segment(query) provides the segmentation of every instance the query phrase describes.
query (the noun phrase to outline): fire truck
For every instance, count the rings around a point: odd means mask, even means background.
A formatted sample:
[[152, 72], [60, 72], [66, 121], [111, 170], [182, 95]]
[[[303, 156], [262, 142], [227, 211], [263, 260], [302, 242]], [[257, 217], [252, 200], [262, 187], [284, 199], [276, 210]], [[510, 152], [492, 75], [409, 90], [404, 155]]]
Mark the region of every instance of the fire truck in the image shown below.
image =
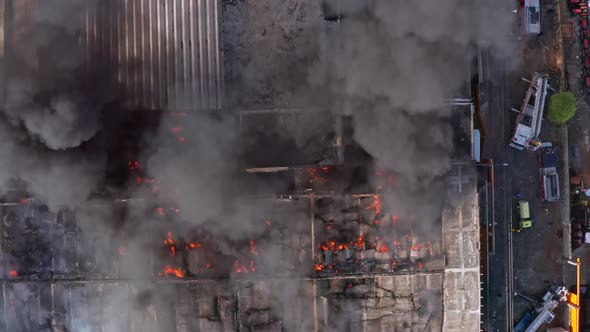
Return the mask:
[[547, 90], [550, 89], [548, 82], [548, 76], [543, 73], [534, 73], [533, 78], [529, 81], [525, 79], [529, 84], [526, 95], [519, 110], [513, 110], [518, 113], [515, 129], [509, 146], [521, 150], [525, 149], [534, 151], [543, 146], [548, 146], [549, 144], [540, 142], [538, 137], [541, 129], [544, 108], [547, 95]]
[[515, 332], [533, 332], [538, 331], [543, 324], [547, 324], [551, 322], [555, 316], [554, 311], [559, 305], [561, 303], [567, 302], [568, 291], [565, 287], [554, 285], [546, 292], [540, 303], [536, 303], [536, 307], [534, 311], [527, 312], [516, 325], [514, 329]]
[[542, 198], [543, 201], [551, 202], [559, 200], [560, 196], [559, 177], [557, 171], [559, 159], [557, 147], [544, 147], [538, 150], [539, 177], [540, 181]]

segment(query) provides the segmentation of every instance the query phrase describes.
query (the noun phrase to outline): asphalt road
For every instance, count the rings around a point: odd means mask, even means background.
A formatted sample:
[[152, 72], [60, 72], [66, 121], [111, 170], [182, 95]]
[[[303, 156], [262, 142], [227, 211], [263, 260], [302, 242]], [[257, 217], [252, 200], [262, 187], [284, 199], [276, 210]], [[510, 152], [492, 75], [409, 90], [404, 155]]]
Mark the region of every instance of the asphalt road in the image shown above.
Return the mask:
[[[540, 186], [538, 176], [537, 153], [512, 149], [508, 145], [516, 118], [516, 114], [510, 111], [511, 107], [518, 108], [526, 91], [528, 84], [522, 81], [521, 76], [530, 77], [531, 72], [548, 70], [544, 64], [528, 62], [519, 72], [508, 72], [503, 64], [491, 58], [487, 64], [489, 75], [486, 80], [482, 110], [488, 134], [484, 157], [493, 158], [495, 175], [494, 195], [488, 194], [487, 206], [482, 206], [483, 214], [487, 210], [488, 224], [493, 223], [494, 235], [494, 250], [488, 250], [487, 282], [484, 286], [484, 323], [488, 331], [512, 331], [515, 323], [526, 311], [531, 309], [531, 304], [521, 298], [513, 296], [514, 291], [536, 299], [545, 292], [550, 283], [562, 281], [562, 236], [559, 203], [543, 203], [540, 198]], [[512, 229], [516, 216], [516, 201], [513, 195], [518, 192], [530, 202], [531, 212], [536, 221], [535, 226], [531, 229], [521, 233], [513, 233]], [[559, 143], [558, 128], [544, 122], [540, 137], [555, 144]], [[554, 322], [559, 325], [559, 317]], [[551, 84], [556, 84], [554, 77]], [[509, 166], [502, 166], [506, 162]]]
[[[502, 166], [502, 164], [511, 162], [511, 152], [507, 147], [512, 127], [509, 124], [511, 103], [510, 99], [511, 81], [504, 64], [495, 60], [484, 52], [482, 57], [484, 78], [482, 105], [482, 112], [488, 129], [485, 155], [494, 160], [495, 181], [492, 195], [491, 183], [488, 187], [487, 215], [484, 220], [488, 220], [488, 229], [493, 231], [493, 243], [488, 249], [488, 273], [487, 284], [483, 286], [485, 290], [484, 299], [484, 323], [489, 331], [512, 331], [512, 288], [511, 262], [512, 252], [510, 243], [512, 235], [511, 212], [511, 199], [512, 195], [510, 167]], [[489, 170], [485, 166], [484, 173]]]

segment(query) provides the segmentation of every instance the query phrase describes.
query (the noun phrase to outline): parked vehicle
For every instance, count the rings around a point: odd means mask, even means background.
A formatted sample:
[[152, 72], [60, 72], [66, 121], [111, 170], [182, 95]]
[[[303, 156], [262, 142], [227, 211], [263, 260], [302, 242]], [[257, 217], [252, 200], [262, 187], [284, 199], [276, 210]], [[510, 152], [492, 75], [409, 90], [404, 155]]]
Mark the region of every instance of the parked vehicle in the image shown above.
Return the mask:
[[513, 229], [514, 232], [521, 232], [533, 226], [533, 220], [530, 215], [529, 201], [524, 200], [520, 200], [518, 203], [517, 208], [518, 222], [516, 228]]
[[[547, 94], [547, 90], [549, 86], [548, 79], [548, 75], [544, 73], [534, 73], [533, 78], [529, 81], [529, 87], [523, 100], [520, 107], [512, 137], [509, 146], [519, 150], [527, 149], [533, 151], [537, 150], [541, 145], [539, 138]], [[590, 55], [587, 62], [590, 69]]]
[[551, 202], [560, 200], [560, 194], [559, 177], [557, 172], [559, 156], [557, 147], [544, 147], [538, 150], [539, 175], [540, 181], [542, 201]]
[[586, 8], [574, 8], [572, 11], [573, 14], [579, 15], [583, 17], [587, 17], [588, 15], [588, 7], [584, 7]]

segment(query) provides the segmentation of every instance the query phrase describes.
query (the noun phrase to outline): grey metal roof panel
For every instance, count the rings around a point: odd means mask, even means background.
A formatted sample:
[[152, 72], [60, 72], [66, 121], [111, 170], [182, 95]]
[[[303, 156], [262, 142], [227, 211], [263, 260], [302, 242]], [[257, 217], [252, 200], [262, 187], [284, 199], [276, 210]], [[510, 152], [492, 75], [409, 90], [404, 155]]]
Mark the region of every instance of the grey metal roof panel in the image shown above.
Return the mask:
[[104, 65], [115, 74], [117, 80], [128, 98], [129, 106], [150, 109], [178, 110], [211, 109], [221, 108], [222, 76], [219, 31], [219, 2], [215, 0], [174, 0], [170, 1], [154, 0], [131, 0], [119, 1], [109, 0], [99, 2], [97, 6], [86, 13], [85, 24], [80, 39], [89, 61], [89, 66]]

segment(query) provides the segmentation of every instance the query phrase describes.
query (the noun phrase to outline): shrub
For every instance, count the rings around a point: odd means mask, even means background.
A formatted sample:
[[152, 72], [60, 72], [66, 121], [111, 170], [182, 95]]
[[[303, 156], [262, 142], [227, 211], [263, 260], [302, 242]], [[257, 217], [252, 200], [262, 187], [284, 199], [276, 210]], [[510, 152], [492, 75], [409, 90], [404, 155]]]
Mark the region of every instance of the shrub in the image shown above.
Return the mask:
[[576, 97], [570, 92], [564, 92], [552, 95], [549, 102], [548, 119], [552, 122], [556, 124], [563, 124], [569, 120], [575, 115], [576, 111]]

